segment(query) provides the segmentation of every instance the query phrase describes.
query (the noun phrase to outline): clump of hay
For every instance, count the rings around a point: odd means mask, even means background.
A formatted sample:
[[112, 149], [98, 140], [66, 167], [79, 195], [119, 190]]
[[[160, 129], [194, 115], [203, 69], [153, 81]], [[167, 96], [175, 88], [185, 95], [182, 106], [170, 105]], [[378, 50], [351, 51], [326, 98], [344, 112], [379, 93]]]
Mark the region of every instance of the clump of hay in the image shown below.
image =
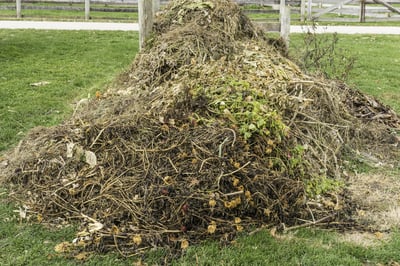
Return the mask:
[[[51, 222], [56, 220], [79, 221], [81, 226], [75, 246], [79, 249], [103, 251], [116, 249], [125, 255], [140, 253], [157, 245], [179, 250], [208, 238], [229, 240], [239, 232], [255, 227], [283, 224], [290, 226], [302, 225], [304, 221], [349, 222], [351, 211], [342, 192], [342, 154], [367, 145], [377, 146], [391, 139], [393, 128], [399, 130], [399, 119], [390, 109], [356, 92], [342, 84], [305, 75], [297, 66], [264, 40], [264, 33], [258, 31], [231, 1], [181, 1], [174, 1], [165, 9], [155, 25], [153, 37], [132, 64], [132, 68], [123, 76], [120, 87], [108, 92], [107, 97], [93, 100], [89, 109], [56, 127], [34, 129], [7, 158], [7, 165], [0, 172], [13, 197], [29, 207], [30, 211]], [[360, 111], [366, 109], [376, 114], [363, 115]]]

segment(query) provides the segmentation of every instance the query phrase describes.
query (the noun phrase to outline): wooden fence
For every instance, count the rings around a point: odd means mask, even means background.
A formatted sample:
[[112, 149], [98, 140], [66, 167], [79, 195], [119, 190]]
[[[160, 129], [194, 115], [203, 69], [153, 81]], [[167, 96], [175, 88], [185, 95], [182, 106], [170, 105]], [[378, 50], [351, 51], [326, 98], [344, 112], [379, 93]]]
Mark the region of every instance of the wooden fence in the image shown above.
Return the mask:
[[[400, 21], [400, 0], [286, 0], [285, 2], [291, 9], [291, 21], [298, 20], [304, 21], [306, 20], [323, 21], [354, 22], [377, 21]], [[22, 10], [34, 9], [55, 10], [67, 10], [82, 11], [85, 15], [85, 19], [90, 20], [90, 11], [113, 12], [138, 12], [138, 0], [0, 0], [0, 10], [16, 10], [16, 17], [21, 18], [22, 14]], [[273, 13], [277, 14], [281, 8], [280, 4], [280, 0], [234, 0], [241, 5], [254, 5], [254, 9], [245, 11], [249, 13], [262, 13], [269, 14]], [[170, 0], [159, 0], [161, 6], [168, 4]], [[39, 2], [42, 5], [26, 5]], [[257, 9], [257, 6], [269, 7], [269, 9], [261, 8]], [[85, 3], [84, 7], [75, 5]], [[104, 5], [94, 7], [90, 5], [98, 5], [100, 4]]]
[[[131, 13], [138, 12], [138, 0], [65, 0], [0, 0], [0, 10], [16, 10], [16, 18], [22, 18], [22, 10], [52, 10], [75, 11], [85, 11], [85, 18], [90, 20], [90, 11], [111, 12], [129, 12]], [[273, 7], [271, 10], [261, 9], [245, 10], [249, 13], [253, 12], [260, 13], [279, 13], [280, 7], [280, 0], [235, 0], [240, 5], [268, 6]], [[163, 6], [168, 4], [169, 0], [160, 0], [158, 5]], [[286, 0], [286, 3], [295, 2], [292, 0]], [[97, 5], [96, 7], [91, 6], [93, 5]], [[98, 5], [103, 5], [102, 8]], [[83, 3], [85, 7], [82, 7]]]
[[[24, 10], [54, 10], [73, 11], [82, 12], [82, 17], [84, 13], [85, 20], [90, 20], [92, 11], [109, 12], [128, 12], [132, 14], [139, 13], [138, 4], [140, 0], [0, 0], [0, 15], [2, 10], [16, 10], [16, 16], [18, 19], [27, 16], [23, 14]], [[279, 12], [286, 6], [287, 9], [289, 6], [284, 3], [291, 4], [296, 1], [290, 0], [282, 1], [283, 5], [281, 7], [279, 0], [235, 0], [240, 5], [253, 5], [253, 9], [245, 9], [244, 11], [249, 14], [254, 13], [265, 14], [265, 19], [263, 18], [260, 25], [269, 31], [282, 31], [287, 32], [290, 25], [290, 13], [289, 9], [284, 12]], [[161, 7], [167, 5], [169, 0], [158, 0], [156, 1]], [[284, 18], [280, 20], [280, 13], [281, 13]], [[289, 34], [283, 33], [284, 37]], [[1, 3], [7, 3], [2, 5]]]
[[[377, 21], [400, 21], [400, 0], [302, 0], [285, 0], [286, 5], [290, 6], [292, 22], [297, 20], [304, 21], [308, 20], [321, 21], [354, 22]], [[0, 10], [16, 10], [16, 17], [21, 19], [23, 10], [33, 9], [52, 10], [68, 10], [81, 11], [87, 21], [90, 19], [90, 12], [96, 11], [107, 12], [126, 12], [133, 13], [138, 12], [138, 0], [0, 0]], [[250, 10], [246, 9], [245, 12], [250, 13], [261, 13], [266, 14], [266, 20], [272, 17], [278, 22], [279, 14], [281, 9], [280, 0], [234, 0], [241, 5], [252, 5], [255, 7]], [[280, 27], [270, 23], [265, 25], [272, 30], [279, 30]], [[170, 1], [166, 0], [159, 0], [161, 6], [165, 5]], [[40, 5], [33, 5], [36, 3], [40, 3]]]
[[309, 0], [307, 4], [309, 11], [307, 15], [307, 20], [330, 21], [353, 22], [357, 21], [359, 22], [372, 21], [400, 21], [400, 0], [391, 0], [387, 1], [381, 0]]

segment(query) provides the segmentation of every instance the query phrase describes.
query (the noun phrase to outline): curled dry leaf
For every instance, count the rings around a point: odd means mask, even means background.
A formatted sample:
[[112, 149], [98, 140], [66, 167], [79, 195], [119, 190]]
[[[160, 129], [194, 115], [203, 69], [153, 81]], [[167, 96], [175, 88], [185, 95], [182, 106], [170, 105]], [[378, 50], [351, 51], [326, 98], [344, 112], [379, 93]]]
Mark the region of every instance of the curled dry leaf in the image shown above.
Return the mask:
[[104, 225], [96, 220], [84, 214], [81, 214], [84, 218], [90, 221], [92, 223], [89, 223], [88, 227], [88, 231], [91, 233], [93, 233], [100, 230], [104, 227]]

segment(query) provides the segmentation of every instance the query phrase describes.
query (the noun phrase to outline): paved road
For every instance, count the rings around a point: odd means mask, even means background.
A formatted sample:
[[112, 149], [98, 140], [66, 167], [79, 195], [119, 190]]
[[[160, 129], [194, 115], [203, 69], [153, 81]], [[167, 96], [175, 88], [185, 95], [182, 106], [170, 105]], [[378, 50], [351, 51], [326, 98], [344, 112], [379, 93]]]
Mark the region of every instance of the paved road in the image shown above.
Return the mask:
[[[30, 29], [59, 30], [110, 30], [133, 31], [139, 31], [138, 23], [114, 23], [92, 22], [59, 22], [37, 21], [0, 21], [0, 29]], [[388, 26], [379, 27], [377, 26], [320, 26], [314, 31], [317, 33], [331, 33], [335, 32], [343, 34], [400, 34], [400, 27]], [[310, 27], [302, 26], [295, 26], [295, 25], [290, 28], [291, 33], [297, 33], [306, 32], [310, 29], [312, 31]]]
[[[388, 26], [318, 26], [315, 30], [316, 33], [333, 33], [335, 32], [343, 34], [400, 34], [400, 27]], [[297, 33], [306, 32], [309, 30], [314, 33], [313, 27], [299, 26], [291, 26], [290, 31], [293, 33]]]
[[32, 29], [55, 30], [110, 30], [133, 31], [139, 31], [138, 23], [116, 23], [94, 22], [61, 22], [39, 21], [0, 21], [0, 29]]

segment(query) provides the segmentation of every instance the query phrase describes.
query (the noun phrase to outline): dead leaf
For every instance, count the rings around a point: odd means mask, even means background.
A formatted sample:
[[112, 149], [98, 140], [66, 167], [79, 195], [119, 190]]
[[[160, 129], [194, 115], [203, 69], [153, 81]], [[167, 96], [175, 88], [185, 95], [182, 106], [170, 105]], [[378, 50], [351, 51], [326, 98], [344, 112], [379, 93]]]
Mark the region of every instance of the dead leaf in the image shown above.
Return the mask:
[[238, 178], [234, 177], [232, 179], [233, 186], [237, 187], [239, 184], [240, 180]]
[[25, 205], [21, 207], [20, 206], [18, 210], [15, 210], [13, 211], [19, 214], [19, 219], [22, 220], [26, 219], [27, 217], [27, 209], [28, 209]]
[[181, 249], [187, 249], [189, 246], [189, 242], [185, 239], [184, 238], [181, 242]]
[[96, 91], [95, 94], [96, 99], [99, 99], [103, 97], [102, 93], [100, 91]]
[[382, 239], [383, 238], [383, 234], [380, 232], [375, 232], [374, 234], [377, 239]]
[[43, 216], [39, 213], [37, 216], [37, 220], [40, 224], [43, 220]]
[[78, 254], [73, 257], [78, 260], [83, 261], [87, 260], [91, 254], [92, 253], [86, 252], [82, 252]]
[[116, 235], [118, 235], [120, 233], [120, 229], [115, 225], [113, 225], [111, 229], [111, 234]]
[[142, 243], [142, 239], [140, 235], [134, 235], [132, 238], [133, 243], [137, 245], [138, 246]]
[[70, 251], [72, 247], [72, 243], [65, 241], [66, 242], [62, 242], [58, 244], [54, 247], [55, 252], [60, 253], [65, 253]]
[[212, 209], [213, 208], [216, 206], [216, 201], [214, 199], [210, 199], [209, 201], [209, 205]]
[[67, 158], [72, 158], [73, 156], [73, 154], [75, 143], [67, 143]]
[[50, 82], [46, 81], [39, 81], [41, 82], [30, 83], [31, 86], [39, 87], [40, 86], [44, 86], [50, 84]]
[[211, 234], [215, 233], [217, 226], [215, 221], [211, 221], [210, 225], [208, 225], [207, 231], [210, 235]]
[[268, 209], [264, 209], [264, 215], [268, 217], [270, 216], [271, 212], [272, 211]]
[[277, 228], [275, 225], [272, 229], [271, 227], [270, 234], [271, 236], [275, 238], [277, 238]]
[[89, 222], [88, 229], [91, 234], [92, 233], [93, 233], [100, 230], [104, 227], [104, 225], [96, 220], [84, 214], [81, 214], [83, 217], [92, 222], [90, 224]]
[[97, 164], [97, 158], [94, 152], [89, 151], [85, 151], [85, 162], [89, 164], [92, 168], [96, 166]]
[[242, 232], [243, 230], [244, 229], [242, 225], [236, 225], [236, 229], [238, 232]]
[[148, 263], [143, 263], [143, 262], [141, 258], [138, 259], [140, 260], [133, 262], [133, 266], [146, 266], [147, 264]]

